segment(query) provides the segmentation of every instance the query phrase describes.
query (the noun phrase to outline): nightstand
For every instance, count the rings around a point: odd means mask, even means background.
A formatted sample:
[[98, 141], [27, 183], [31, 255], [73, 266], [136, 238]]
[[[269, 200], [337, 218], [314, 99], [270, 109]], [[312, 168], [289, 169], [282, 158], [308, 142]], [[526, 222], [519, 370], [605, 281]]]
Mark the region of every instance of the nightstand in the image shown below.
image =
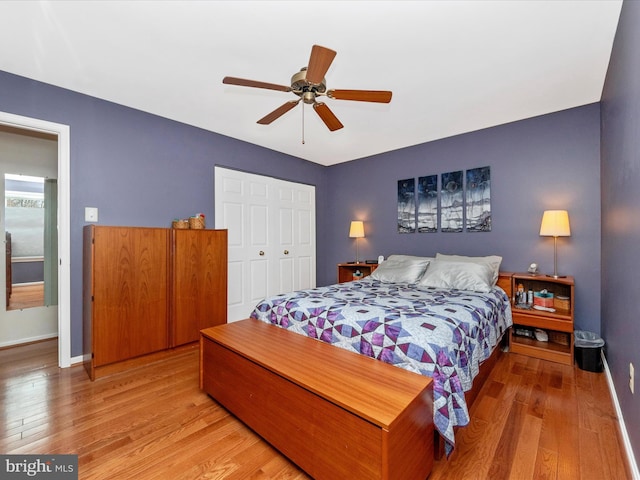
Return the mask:
[[[573, 337], [574, 325], [574, 277], [553, 278], [542, 275], [533, 275], [525, 273], [513, 275], [512, 279], [513, 299], [516, 295], [521, 284], [525, 292], [532, 291], [538, 293], [543, 290], [553, 294], [553, 301], [549, 305], [554, 311], [539, 310], [532, 308], [521, 308], [515, 301], [512, 305], [513, 321], [510, 337], [510, 351], [569, 365], [573, 365], [574, 351], [574, 341]], [[544, 330], [548, 336], [548, 341], [541, 341], [521, 334], [532, 331], [537, 328]]]
[[362, 274], [362, 278], [370, 275], [378, 266], [378, 264], [370, 264], [359, 262], [361, 263], [341, 263], [337, 265], [338, 273], [338, 283], [342, 283], [347, 282], [354, 280], [354, 276], [353, 276], [356, 271], [360, 271]]

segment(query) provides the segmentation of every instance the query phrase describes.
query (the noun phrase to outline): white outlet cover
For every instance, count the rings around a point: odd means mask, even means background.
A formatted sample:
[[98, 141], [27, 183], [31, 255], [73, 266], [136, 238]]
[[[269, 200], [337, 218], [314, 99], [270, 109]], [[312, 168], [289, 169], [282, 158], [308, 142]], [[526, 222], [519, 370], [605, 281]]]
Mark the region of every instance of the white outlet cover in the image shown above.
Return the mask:
[[98, 208], [96, 207], [85, 207], [85, 222], [98, 222]]

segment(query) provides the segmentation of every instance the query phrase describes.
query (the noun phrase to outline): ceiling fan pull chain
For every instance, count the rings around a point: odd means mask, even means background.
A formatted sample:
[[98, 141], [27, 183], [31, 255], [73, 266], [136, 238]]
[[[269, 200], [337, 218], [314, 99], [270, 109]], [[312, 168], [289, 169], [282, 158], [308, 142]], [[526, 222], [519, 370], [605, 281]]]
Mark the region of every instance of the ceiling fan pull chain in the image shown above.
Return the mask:
[[304, 101], [302, 104], [302, 144], [305, 144], [304, 131]]

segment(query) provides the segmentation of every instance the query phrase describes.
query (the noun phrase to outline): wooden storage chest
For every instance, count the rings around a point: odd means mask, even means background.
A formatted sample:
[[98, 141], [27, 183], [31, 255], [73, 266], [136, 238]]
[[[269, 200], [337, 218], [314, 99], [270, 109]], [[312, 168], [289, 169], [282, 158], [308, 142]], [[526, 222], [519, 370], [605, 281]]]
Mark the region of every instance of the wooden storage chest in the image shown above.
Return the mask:
[[433, 465], [433, 443], [432, 380], [370, 358], [252, 319], [204, 329], [201, 338], [201, 388], [314, 478], [321, 479], [351, 478], [370, 479], [425, 480]]

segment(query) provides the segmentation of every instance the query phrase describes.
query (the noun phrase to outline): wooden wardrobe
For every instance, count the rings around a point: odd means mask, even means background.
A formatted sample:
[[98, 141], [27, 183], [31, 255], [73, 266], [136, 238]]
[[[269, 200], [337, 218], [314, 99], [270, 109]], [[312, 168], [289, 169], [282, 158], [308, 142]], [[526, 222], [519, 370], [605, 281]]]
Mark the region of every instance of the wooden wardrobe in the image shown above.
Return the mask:
[[227, 230], [185, 230], [161, 228], [94, 226], [84, 226], [83, 291], [83, 315], [85, 366], [91, 379], [166, 355], [174, 349], [198, 341], [200, 329], [227, 322]]

